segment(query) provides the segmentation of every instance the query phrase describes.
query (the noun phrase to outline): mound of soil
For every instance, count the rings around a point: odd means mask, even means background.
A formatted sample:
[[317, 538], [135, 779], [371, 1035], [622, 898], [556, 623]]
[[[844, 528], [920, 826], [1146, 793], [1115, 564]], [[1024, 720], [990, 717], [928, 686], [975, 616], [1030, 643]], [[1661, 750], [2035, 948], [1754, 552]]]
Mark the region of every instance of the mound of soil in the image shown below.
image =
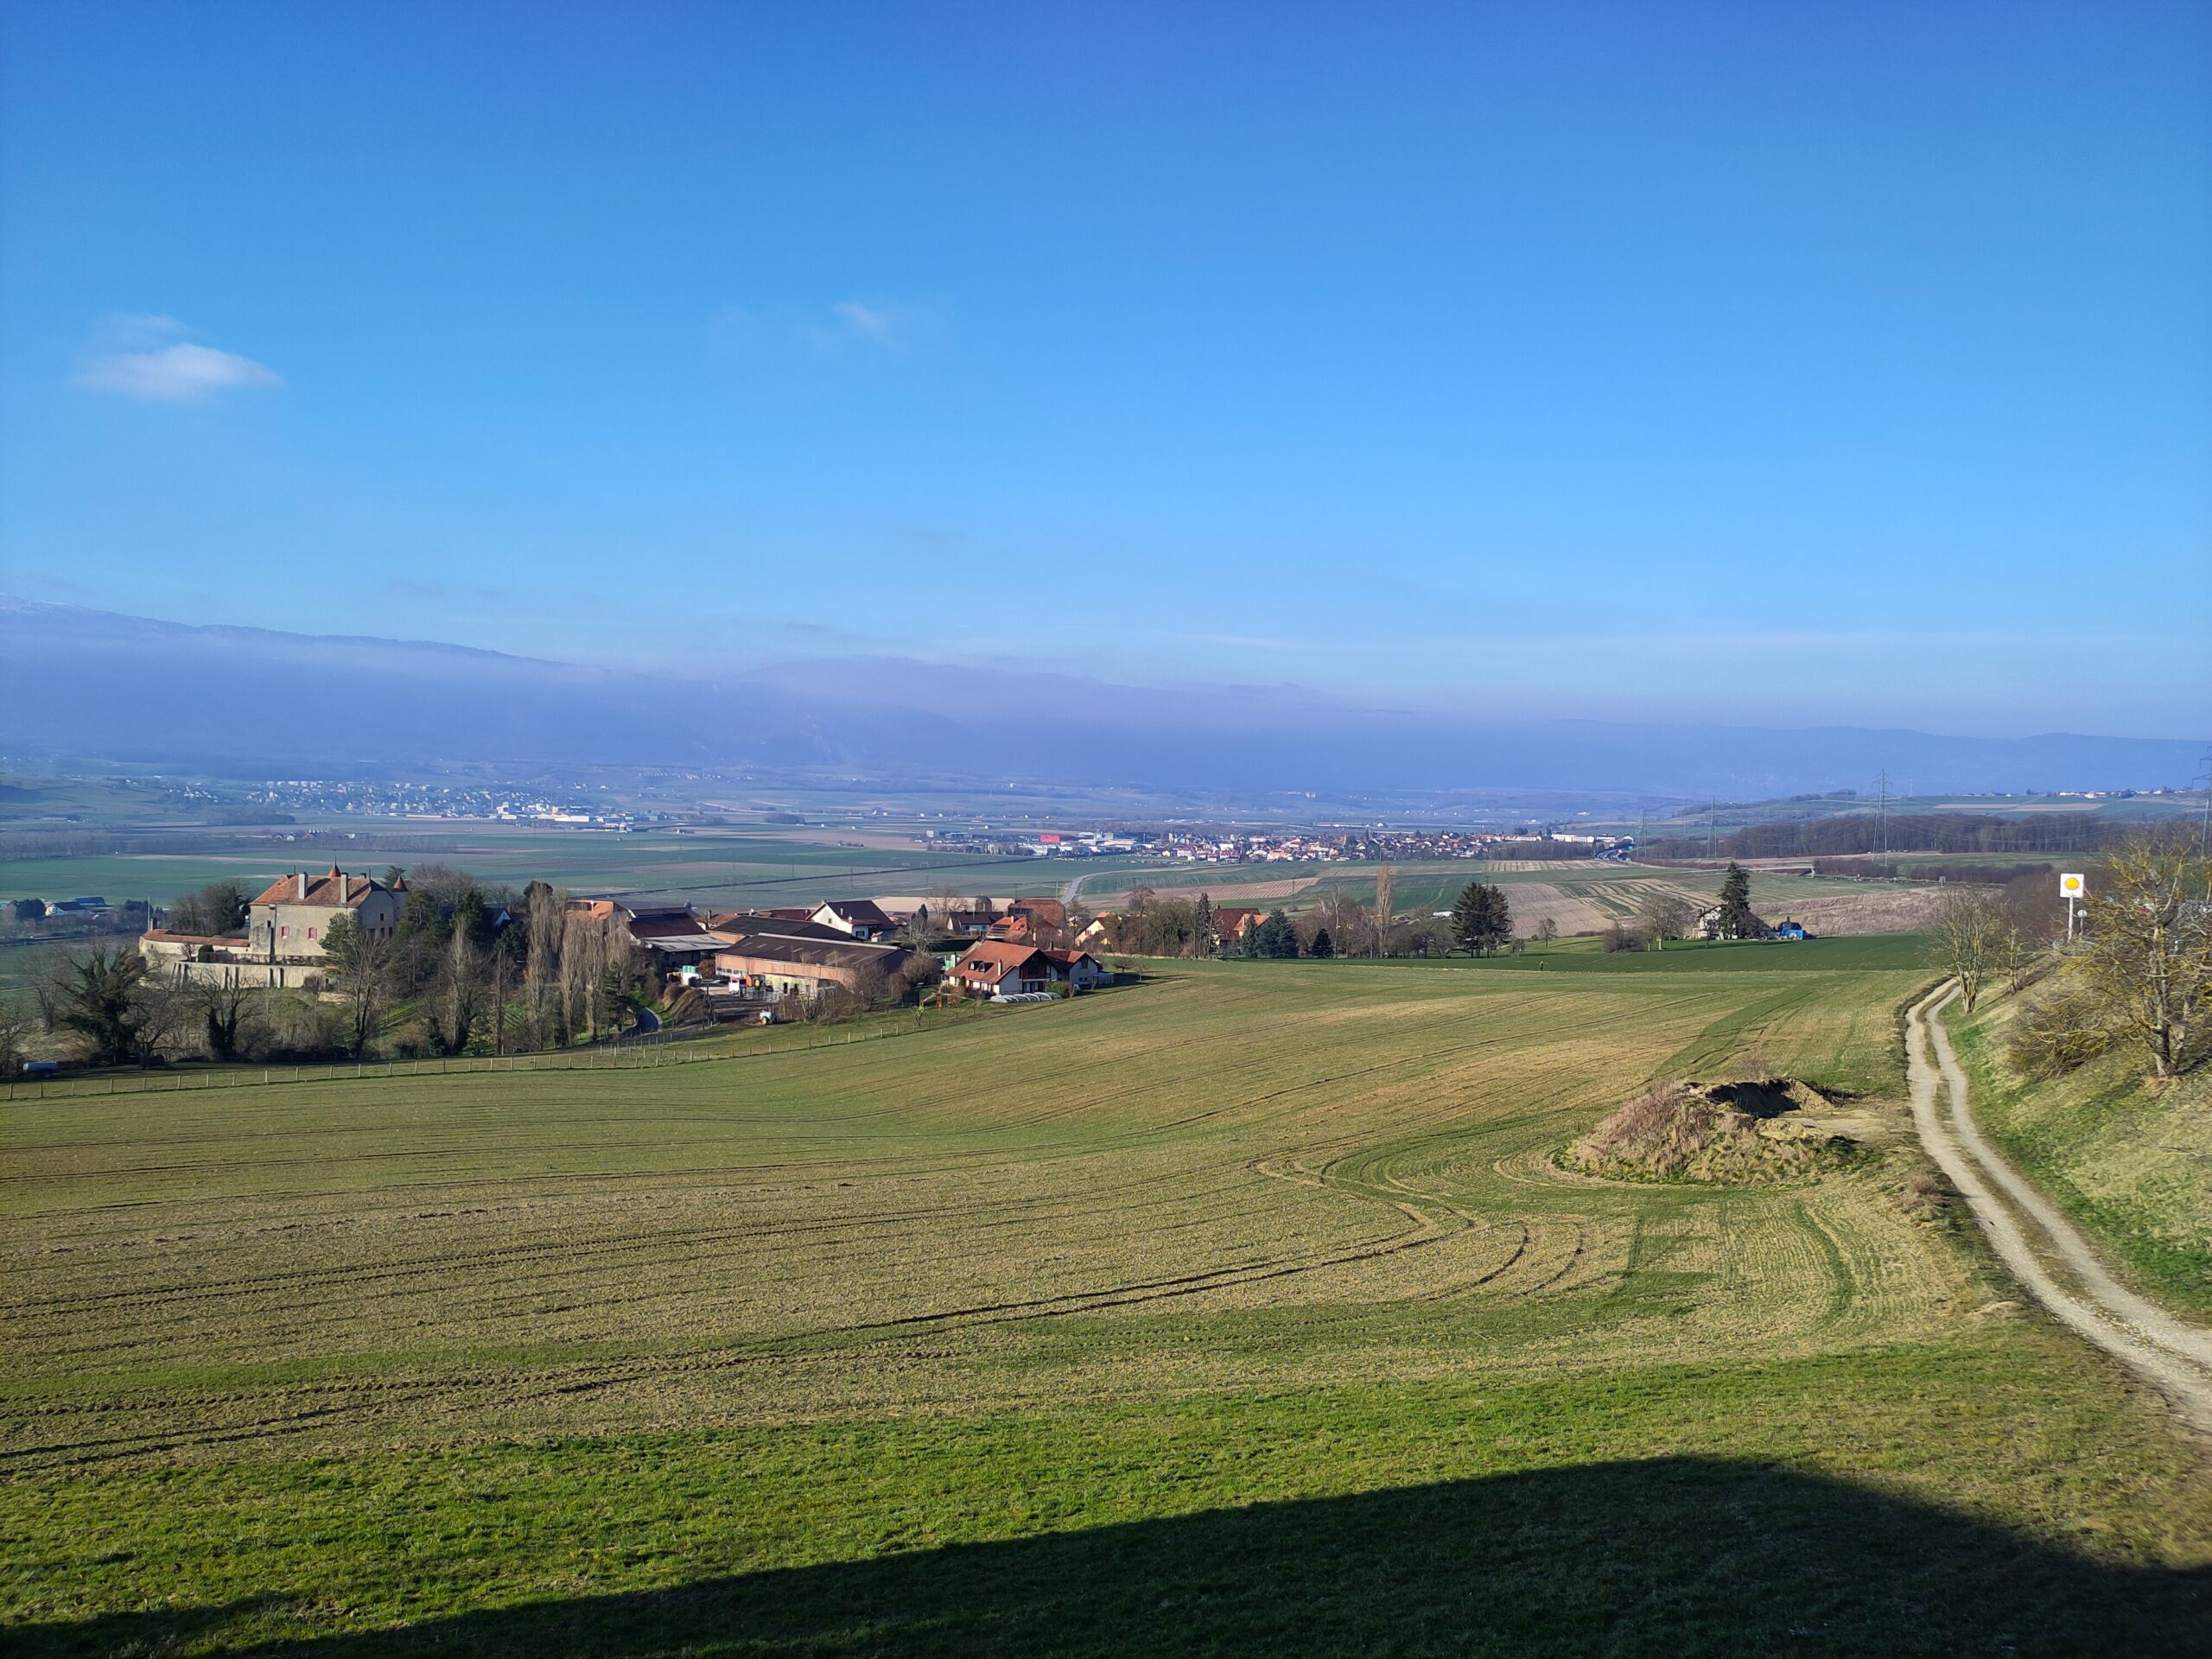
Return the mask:
[[1858, 1154], [1859, 1144], [1837, 1124], [1820, 1121], [1832, 1108], [1822, 1094], [1797, 1080], [1778, 1077], [1702, 1085], [1681, 1081], [1629, 1101], [1566, 1151], [1563, 1162], [1587, 1173], [1618, 1178], [1768, 1184], [1807, 1179]]

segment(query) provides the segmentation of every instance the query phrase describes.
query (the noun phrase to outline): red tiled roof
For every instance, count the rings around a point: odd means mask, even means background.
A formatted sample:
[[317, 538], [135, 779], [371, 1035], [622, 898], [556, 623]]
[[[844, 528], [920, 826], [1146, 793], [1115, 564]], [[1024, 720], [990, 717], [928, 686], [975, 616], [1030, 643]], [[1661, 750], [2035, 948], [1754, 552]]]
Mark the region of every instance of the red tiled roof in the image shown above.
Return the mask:
[[346, 874], [334, 865], [327, 874], [308, 877], [305, 896], [300, 893], [302, 873], [296, 872], [274, 882], [251, 902], [256, 906], [296, 905], [333, 908], [357, 908], [381, 886], [368, 877]]
[[1013, 974], [1044, 954], [1033, 947], [999, 941], [986, 941], [973, 945], [956, 962], [951, 971], [956, 975], [995, 983]]

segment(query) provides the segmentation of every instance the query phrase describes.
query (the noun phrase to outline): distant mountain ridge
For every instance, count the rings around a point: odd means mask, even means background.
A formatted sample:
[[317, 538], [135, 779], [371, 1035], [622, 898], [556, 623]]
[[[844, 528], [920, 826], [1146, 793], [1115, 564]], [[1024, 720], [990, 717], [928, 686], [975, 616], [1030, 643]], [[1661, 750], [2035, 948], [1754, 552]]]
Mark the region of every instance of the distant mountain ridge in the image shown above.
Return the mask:
[[1502, 789], [1620, 791], [1677, 798], [1767, 798], [1840, 786], [1863, 788], [1881, 767], [1922, 791], [2183, 786], [2202, 764], [2201, 741], [2062, 734], [1995, 740], [1843, 727], [1792, 729], [1567, 720], [1497, 721], [1358, 706], [1295, 688], [1236, 685], [1140, 689], [1071, 676], [884, 658], [746, 662], [670, 678], [445, 644], [171, 622], [0, 597], [0, 749], [10, 753], [264, 775], [344, 775], [348, 768], [442, 761], [843, 770], [882, 779], [963, 778], [1179, 789], [1247, 801], [1300, 790], [1329, 794]]

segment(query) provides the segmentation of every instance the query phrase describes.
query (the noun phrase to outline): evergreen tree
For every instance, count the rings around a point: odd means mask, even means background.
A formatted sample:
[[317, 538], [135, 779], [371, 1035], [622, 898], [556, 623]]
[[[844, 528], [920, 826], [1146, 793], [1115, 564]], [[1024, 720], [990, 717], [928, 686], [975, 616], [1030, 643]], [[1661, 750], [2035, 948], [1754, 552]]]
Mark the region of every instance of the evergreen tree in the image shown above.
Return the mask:
[[1503, 888], [1494, 884], [1488, 887], [1484, 905], [1484, 915], [1489, 954], [1494, 954], [1513, 939], [1513, 926], [1508, 899]]
[[1298, 951], [1295, 933], [1284, 912], [1277, 907], [1248, 936], [1247, 952], [1251, 957], [1274, 959], [1295, 957]]
[[1452, 941], [1459, 948], [1477, 956], [1493, 954], [1512, 938], [1510, 907], [1503, 890], [1492, 885], [1478, 881], [1467, 884], [1455, 901], [1449, 923]]
[[1454, 945], [1471, 954], [1476, 952], [1482, 931], [1484, 886], [1478, 882], [1469, 882], [1454, 901], [1449, 922], [1450, 936]]
[[1335, 954], [1333, 943], [1326, 927], [1316, 931], [1308, 950], [1308, 954], [1314, 958], [1331, 958]]
[[1759, 931], [1759, 924], [1750, 906], [1750, 874], [1732, 860], [1727, 866], [1720, 889], [1718, 932], [1723, 939], [1738, 939], [1754, 937]]

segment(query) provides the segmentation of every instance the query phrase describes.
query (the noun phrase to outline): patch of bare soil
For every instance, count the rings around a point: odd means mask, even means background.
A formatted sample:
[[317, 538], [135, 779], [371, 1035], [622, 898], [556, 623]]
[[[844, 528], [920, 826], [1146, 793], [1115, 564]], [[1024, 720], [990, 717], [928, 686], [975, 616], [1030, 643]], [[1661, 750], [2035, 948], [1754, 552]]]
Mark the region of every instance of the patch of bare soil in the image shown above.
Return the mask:
[[1621, 1179], [1672, 1179], [1718, 1183], [1777, 1184], [1812, 1179], [1826, 1168], [1849, 1162], [1861, 1152], [1873, 1124], [1861, 1114], [1841, 1112], [1821, 1093], [1792, 1078], [1771, 1077], [1702, 1085], [1681, 1081], [1651, 1091], [1624, 1104], [1566, 1151], [1564, 1163], [1589, 1173]]
[[1784, 915], [1801, 921], [1817, 937], [1843, 937], [1921, 931], [1930, 924], [1946, 890], [1937, 886], [1895, 887], [1871, 882], [1864, 893], [1836, 894], [1770, 906], [1777, 918]]

